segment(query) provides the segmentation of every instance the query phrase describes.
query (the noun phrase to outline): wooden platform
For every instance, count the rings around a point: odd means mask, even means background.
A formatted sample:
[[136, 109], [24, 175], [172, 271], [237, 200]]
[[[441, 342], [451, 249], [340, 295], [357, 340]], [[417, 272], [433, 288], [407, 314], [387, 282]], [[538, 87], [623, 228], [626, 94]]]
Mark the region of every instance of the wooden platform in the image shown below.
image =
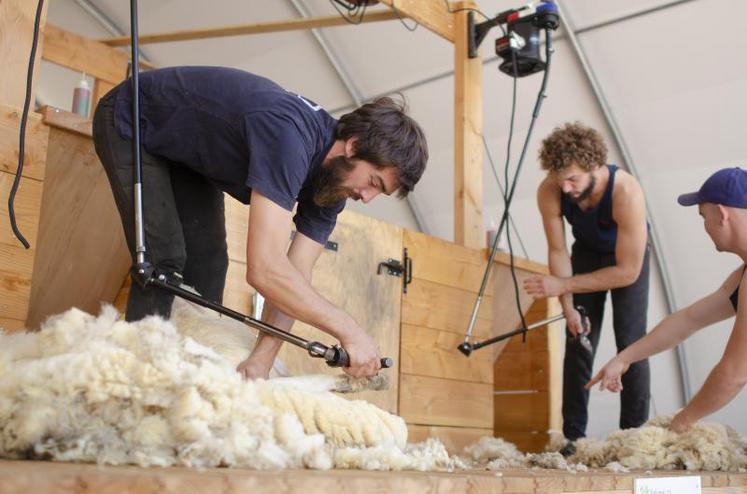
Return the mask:
[[[680, 475], [699, 475], [695, 472], [657, 472], [648, 475], [644, 472], [620, 474], [603, 471], [588, 472], [575, 474], [549, 470], [511, 470], [499, 472], [480, 471], [447, 473], [435, 472], [408, 472], [322, 471], [297, 470], [268, 472], [236, 469], [214, 469], [200, 470], [181, 468], [100, 467], [95, 465], [26, 461], [0, 461], [0, 494], [60, 493], [64, 494], [105, 493], [161, 494], [216, 493], [229, 494], [302, 492], [306, 494], [334, 494], [340, 492], [365, 493], [483, 493], [527, 494], [544, 493], [633, 493], [634, 478], [647, 476], [666, 477]], [[703, 493], [747, 493], [747, 474], [701, 473]]]

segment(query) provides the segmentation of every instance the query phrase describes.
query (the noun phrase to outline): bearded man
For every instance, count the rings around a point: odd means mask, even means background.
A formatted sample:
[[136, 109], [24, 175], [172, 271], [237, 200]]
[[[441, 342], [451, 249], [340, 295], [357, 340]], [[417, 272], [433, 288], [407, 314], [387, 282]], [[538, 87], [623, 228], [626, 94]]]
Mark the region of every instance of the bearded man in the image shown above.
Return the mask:
[[[559, 296], [567, 324], [563, 379], [563, 432], [569, 442], [561, 453], [570, 454], [574, 451], [573, 441], [585, 436], [589, 393], [585, 386], [591, 377], [594, 355], [598, 346], [607, 292], [611, 294], [616, 348], [621, 351], [645, 335], [649, 284], [649, 262], [648, 231], [643, 192], [636, 179], [616, 166], [607, 163], [607, 149], [601, 136], [596, 130], [577, 123], [569, 123], [556, 129], [543, 141], [540, 153], [540, 162], [547, 175], [538, 188], [538, 203], [548, 244], [548, 260], [550, 275], [532, 277], [524, 281], [524, 289], [535, 298]], [[641, 426], [648, 419], [650, 394], [650, 373], [648, 361], [644, 359], [632, 365], [623, 378], [623, 390], [621, 394], [620, 429]], [[584, 331], [578, 306], [586, 307], [590, 324], [589, 338], [594, 350], [590, 353], [579, 344], [577, 335]], [[575, 241], [569, 254], [566, 243], [563, 217], [570, 224]]]
[[[313, 101], [286, 90], [266, 78], [235, 69], [216, 67], [173, 67], [144, 72], [139, 77], [139, 86], [144, 228], [150, 263], [160, 272], [193, 287], [207, 299], [221, 303], [228, 264], [223, 192], [251, 206], [247, 234], [246, 279], [266, 300], [262, 320], [287, 331], [297, 318], [334, 336], [350, 355], [350, 366], [344, 370], [355, 377], [374, 375], [380, 367], [380, 355], [376, 343], [351, 316], [322, 297], [311, 286], [311, 272], [348, 198], [367, 203], [380, 194], [406, 196], [423, 175], [428, 156], [426, 140], [420, 126], [406, 114], [403, 106], [386, 97], [377, 99], [336, 120]], [[132, 81], [125, 81], [100, 99], [93, 119], [93, 134], [96, 151], [106, 171], [121, 218], [130, 252], [134, 252]], [[133, 282], [125, 316], [129, 322], [154, 314], [169, 317], [174, 296], [156, 288], [143, 288]], [[237, 370], [247, 378], [266, 378], [282, 341], [262, 334], [256, 346]], [[294, 222], [296, 234], [288, 246]]]

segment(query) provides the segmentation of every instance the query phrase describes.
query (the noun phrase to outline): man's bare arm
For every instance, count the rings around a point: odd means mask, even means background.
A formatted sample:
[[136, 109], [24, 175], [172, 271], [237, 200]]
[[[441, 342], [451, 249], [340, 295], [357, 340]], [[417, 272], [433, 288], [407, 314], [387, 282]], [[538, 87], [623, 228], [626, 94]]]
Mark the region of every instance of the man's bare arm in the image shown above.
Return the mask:
[[616, 265], [599, 269], [590, 273], [576, 275], [566, 281], [565, 290], [574, 293], [586, 293], [612, 289], [629, 285], [635, 282], [640, 274], [645, 254], [647, 239], [645, 200], [640, 185], [629, 175], [618, 172], [618, 185], [613, 196], [613, 215], [617, 225], [617, 234], [615, 250]]
[[[674, 417], [672, 424], [673, 429], [679, 431], [685, 430], [696, 421], [720, 409], [731, 401], [744, 386], [747, 381], [747, 360], [745, 356], [747, 352], [747, 292], [747, 284], [740, 283], [743, 289], [740, 289], [739, 296], [738, 310], [732, 331], [721, 359], [712, 370], [701, 388], [683, 410]], [[744, 279], [741, 268], [739, 268], [740, 282]], [[728, 302], [728, 294], [723, 294], [727, 297]]]

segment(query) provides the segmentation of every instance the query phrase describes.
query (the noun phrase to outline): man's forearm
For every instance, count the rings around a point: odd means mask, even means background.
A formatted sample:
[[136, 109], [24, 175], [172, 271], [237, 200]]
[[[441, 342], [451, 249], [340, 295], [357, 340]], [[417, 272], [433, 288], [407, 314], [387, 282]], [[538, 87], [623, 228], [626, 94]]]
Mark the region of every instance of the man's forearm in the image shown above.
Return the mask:
[[[572, 277], [572, 265], [570, 257], [566, 251], [554, 251], [549, 254], [548, 263], [550, 274], [554, 276], [565, 278]], [[558, 297], [564, 311], [570, 311], [573, 307], [573, 297], [572, 292], [566, 292]]]
[[355, 324], [348, 315], [316, 292], [308, 281], [286, 258], [284, 266], [277, 266], [270, 270], [265, 271], [259, 276], [254, 276], [248, 281], [253, 282], [255, 287], [272, 305], [274, 309], [283, 313], [285, 317], [300, 320], [320, 329], [340, 340], [347, 336], [347, 330]]
[[730, 402], [739, 392], [743, 388], [743, 383], [737, 381], [723, 364], [719, 363], [711, 372], [700, 390], [686, 406], [681, 412], [690, 422], [694, 422], [720, 409]]
[[687, 315], [686, 309], [682, 309], [667, 317], [658, 324], [653, 330], [621, 352], [618, 357], [630, 364], [634, 363], [671, 348], [679, 344], [699, 328]]
[[[271, 336], [260, 331], [258, 334], [257, 342], [252, 353], [266, 362], [273, 362], [283, 343], [283, 341], [278, 338]], [[262, 321], [284, 331], [290, 331], [295, 320], [277, 309], [268, 301], [265, 301], [262, 317]]]
[[635, 282], [637, 276], [632, 275], [631, 271], [620, 266], [611, 266], [588, 273], [580, 274], [565, 278], [565, 293], [589, 293], [617, 288], [627, 286]]

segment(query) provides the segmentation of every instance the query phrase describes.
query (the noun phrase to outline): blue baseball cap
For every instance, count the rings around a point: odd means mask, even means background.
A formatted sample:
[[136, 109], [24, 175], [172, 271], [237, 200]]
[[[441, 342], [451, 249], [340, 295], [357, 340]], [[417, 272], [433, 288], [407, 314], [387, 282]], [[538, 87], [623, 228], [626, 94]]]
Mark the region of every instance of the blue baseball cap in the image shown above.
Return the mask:
[[697, 192], [693, 192], [680, 195], [677, 200], [680, 205], [689, 206], [708, 202], [709, 203], [719, 204], [730, 207], [743, 208], [747, 208], [747, 172], [738, 167], [721, 169], [709, 177]]

